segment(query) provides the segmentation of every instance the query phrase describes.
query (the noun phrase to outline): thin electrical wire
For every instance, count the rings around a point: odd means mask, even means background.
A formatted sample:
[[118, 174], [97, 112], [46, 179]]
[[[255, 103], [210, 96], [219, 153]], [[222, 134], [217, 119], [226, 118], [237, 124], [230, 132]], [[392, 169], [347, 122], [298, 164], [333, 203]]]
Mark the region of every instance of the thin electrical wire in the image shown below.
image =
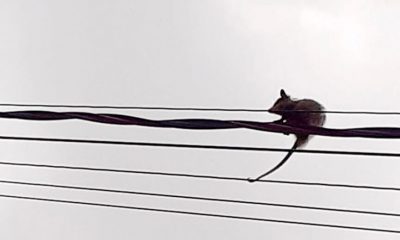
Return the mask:
[[166, 213], [183, 215], [187, 215], [208, 217], [241, 220], [264, 222], [287, 224], [309, 226], [331, 228], [353, 230], [376, 232], [398, 234], [400, 234], [399, 230], [386, 229], [378, 228], [373, 228], [353, 226], [344, 225], [328, 224], [309, 222], [298, 221], [294, 221], [275, 219], [266, 218], [250, 217], [233, 215], [229, 215], [210, 213], [187, 211], [167, 209], [157, 208], [138, 207], [136, 206], [118, 205], [90, 202], [76, 201], [47, 198], [31, 197], [18, 195], [14, 195], [0, 194], [0, 197], [5, 198], [19, 199], [37, 201], [41, 201], [48, 202], [69, 204], [91, 206], [114, 208], [130, 210], [135, 210]]
[[[291, 151], [291, 149], [285, 148], [277, 148], [255, 147], [233, 146], [209, 145], [187, 144], [158, 143], [152, 142], [143, 142], [121, 141], [100, 140], [88, 139], [76, 139], [54, 138], [33, 137], [11, 136], [0, 136], [0, 139], [4, 140], [27, 141], [50, 142], [74, 143], [95, 144], [117, 145], [136, 146], [157, 147], [178, 148], [200, 149], [217, 150], [224, 150], [247, 151], [276, 152], [286, 152]], [[400, 153], [371, 152], [353, 151], [346, 151], [324, 150], [315, 150], [297, 149], [293, 152], [316, 154], [327, 154], [346, 155], [369, 156], [394, 157], [400, 157]]]
[[167, 194], [148, 192], [132, 191], [112, 189], [87, 187], [66, 185], [39, 183], [16, 181], [4, 180], [0, 180], [0, 183], [6, 184], [23, 185], [39, 187], [57, 188], [66, 189], [89, 191], [113, 193], [135, 195], [139, 195], [156, 197], [169, 198], [192, 200], [206, 201], [211, 202], [219, 202], [239, 204], [277, 207], [288, 208], [303, 209], [321, 211], [325, 211], [347, 213], [374, 215], [386, 216], [395, 217], [400, 217], [400, 213], [396, 213], [382, 212], [361, 210], [321, 207], [307, 206], [303, 205], [283, 204], [267, 202], [262, 202], [241, 200], [233, 199], [215, 198], [183, 195]]
[[[146, 106], [126, 106], [104, 105], [79, 105], [57, 104], [24, 104], [4, 103], [0, 103], [0, 106], [7, 107], [32, 107], [55, 108], [77, 108], [100, 109], [116, 109], [139, 110], [145, 110], [180, 111], [204, 111], [227, 112], [255, 112], [264, 113], [269, 111], [266, 109], [258, 109], [236, 108], [216, 108], [194, 107], [176, 107]], [[337, 114], [361, 114], [384, 115], [400, 115], [400, 112], [394, 111], [385, 111], [387, 112], [379, 111], [306, 111], [309, 112], [319, 112]]]
[[[118, 173], [127, 174], [148, 175], [170, 177], [178, 177], [200, 179], [216, 180], [233, 181], [245, 182], [248, 183], [248, 179], [239, 177], [231, 177], [211, 175], [190, 174], [184, 173], [176, 173], [166, 172], [146, 171], [133, 170], [119, 169], [103, 168], [85, 167], [71, 166], [59, 165], [41, 164], [23, 163], [7, 162], [1, 161], [0, 165], [17, 166], [25, 167], [42, 168], [60, 169], [67, 170], [77, 170], [88, 171], [101, 172]], [[280, 180], [264, 180], [262, 179], [256, 182], [259, 183], [281, 184], [294, 185], [312, 186], [321, 187], [325, 187], [344, 188], [366, 190], [372, 190], [395, 191], [400, 191], [400, 188], [394, 187], [375, 186], [367, 185], [359, 185], [343, 184], [331, 183], [309, 182], [298, 181]]]

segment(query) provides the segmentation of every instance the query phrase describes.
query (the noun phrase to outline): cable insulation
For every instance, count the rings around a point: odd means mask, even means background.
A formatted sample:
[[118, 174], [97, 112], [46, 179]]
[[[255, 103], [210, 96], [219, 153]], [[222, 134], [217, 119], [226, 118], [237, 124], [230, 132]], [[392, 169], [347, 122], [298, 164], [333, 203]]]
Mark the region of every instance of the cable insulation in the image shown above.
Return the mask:
[[334, 137], [351, 137], [374, 138], [400, 138], [400, 128], [396, 127], [372, 127], [358, 128], [336, 129], [326, 128], [311, 126], [295, 126], [282, 123], [270, 122], [262, 122], [238, 120], [195, 119], [182, 119], [156, 120], [141, 118], [133, 116], [117, 114], [110, 114], [108, 113], [102, 114], [83, 112], [62, 112], [40, 111], [14, 111], [10, 112], [0, 112], [0, 118], [41, 121], [77, 119], [82, 120], [106, 124], [129, 125], [133, 125], [149, 127], [166, 128], [171, 128], [191, 130], [201, 130], [234, 129], [243, 128], [260, 131], [283, 133], [287, 134], [289, 133], [299, 135], [318, 135]]

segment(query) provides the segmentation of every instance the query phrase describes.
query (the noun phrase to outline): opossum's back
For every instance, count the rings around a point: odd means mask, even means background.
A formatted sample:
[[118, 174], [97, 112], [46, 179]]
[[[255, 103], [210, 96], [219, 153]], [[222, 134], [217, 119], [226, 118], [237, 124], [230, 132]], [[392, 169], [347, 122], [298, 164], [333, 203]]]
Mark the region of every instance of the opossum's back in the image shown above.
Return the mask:
[[322, 105], [315, 101], [310, 99], [302, 99], [304, 100], [299, 100], [296, 104], [293, 110], [308, 111], [312, 111], [310, 112], [298, 112], [298, 114], [296, 114], [296, 119], [292, 119], [298, 123], [303, 124], [314, 126], [321, 126], [324, 124], [325, 120], [326, 117], [324, 113], [316, 112], [311, 112], [314, 111], [322, 111], [325, 109]]

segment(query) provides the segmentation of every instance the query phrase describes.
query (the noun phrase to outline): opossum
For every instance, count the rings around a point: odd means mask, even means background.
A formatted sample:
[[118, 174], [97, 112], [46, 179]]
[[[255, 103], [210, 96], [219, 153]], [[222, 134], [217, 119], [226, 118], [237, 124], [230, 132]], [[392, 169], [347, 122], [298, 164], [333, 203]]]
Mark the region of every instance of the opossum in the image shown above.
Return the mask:
[[[281, 97], [278, 99], [268, 111], [268, 112], [276, 114], [281, 115], [281, 119], [274, 122], [296, 126], [312, 126], [321, 127], [325, 122], [326, 117], [323, 112], [324, 108], [321, 104], [311, 99], [293, 100], [287, 95], [283, 89], [280, 92]], [[292, 147], [283, 159], [274, 167], [270, 170], [265, 173], [254, 179], [249, 178], [248, 181], [251, 182], [255, 182], [279, 169], [290, 157], [296, 149], [305, 145], [308, 141], [310, 137], [309, 135], [300, 134], [296, 134], [296, 139]]]

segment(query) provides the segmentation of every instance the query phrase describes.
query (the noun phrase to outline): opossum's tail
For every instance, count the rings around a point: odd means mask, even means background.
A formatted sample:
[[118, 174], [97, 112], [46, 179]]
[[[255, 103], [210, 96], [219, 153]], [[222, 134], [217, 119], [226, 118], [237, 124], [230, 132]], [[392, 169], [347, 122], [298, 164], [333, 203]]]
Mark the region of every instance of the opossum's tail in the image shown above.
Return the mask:
[[284, 158], [274, 167], [270, 170], [256, 178], [255, 179], [249, 178], [248, 179], [249, 182], [255, 182], [268, 175], [272, 173], [284, 165], [286, 162], [291, 156], [297, 148], [303, 145], [307, 142], [308, 138], [308, 136], [297, 136], [297, 138], [291, 149], [288, 152]]

